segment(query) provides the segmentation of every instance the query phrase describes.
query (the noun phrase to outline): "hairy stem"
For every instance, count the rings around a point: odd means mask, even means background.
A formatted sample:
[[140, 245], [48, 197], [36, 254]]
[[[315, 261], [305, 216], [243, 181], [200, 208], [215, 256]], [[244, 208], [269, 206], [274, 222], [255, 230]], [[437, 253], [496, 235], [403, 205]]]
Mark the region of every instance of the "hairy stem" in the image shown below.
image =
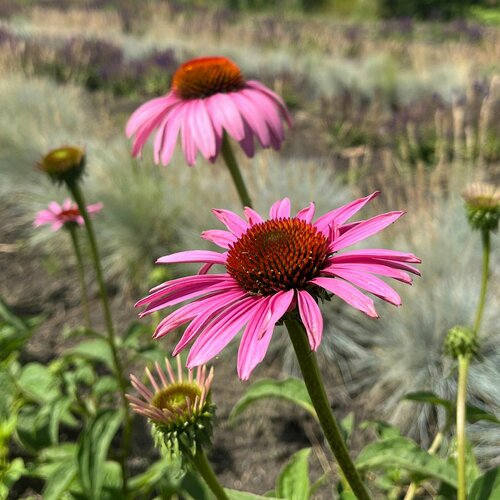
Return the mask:
[[224, 131], [222, 143], [221, 153], [232, 178], [243, 206], [252, 208], [252, 203], [235, 156], [233, 151], [227, 134]]
[[95, 269], [97, 278], [107, 331], [107, 339], [112, 355], [115, 374], [119, 385], [121, 403], [124, 415], [123, 442], [122, 454], [120, 462], [122, 470], [123, 482], [123, 491], [126, 498], [128, 490], [128, 474], [126, 464], [126, 460], [129, 453], [131, 437], [131, 420], [128, 402], [126, 397], [127, 383], [123, 370], [122, 364], [119, 357], [116, 342], [116, 336], [111, 313], [108, 296], [106, 289], [99, 252], [92, 221], [87, 210], [84, 198], [83, 193], [77, 181], [68, 183], [69, 188], [84, 220], [93, 262]]
[[86, 325], [90, 330], [91, 326], [91, 320], [89, 308], [88, 297], [88, 293], [86, 284], [85, 279], [85, 274], [83, 260], [79, 244], [78, 236], [77, 231], [77, 227], [72, 223], [66, 225], [72, 241], [74, 251], [76, 258], [77, 266], [77, 270], [79, 278], [81, 290], [83, 308]]
[[315, 354], [311, 351], [303, 325], [294, 319], [286, 319], [285, 324], [289, 333], [307, 389], [325, 436], [344, 476], [358, 499], [363, 500], [371, 499], [369, 493], [351, 459], [337, 423], [331, 409], [319, 370]]

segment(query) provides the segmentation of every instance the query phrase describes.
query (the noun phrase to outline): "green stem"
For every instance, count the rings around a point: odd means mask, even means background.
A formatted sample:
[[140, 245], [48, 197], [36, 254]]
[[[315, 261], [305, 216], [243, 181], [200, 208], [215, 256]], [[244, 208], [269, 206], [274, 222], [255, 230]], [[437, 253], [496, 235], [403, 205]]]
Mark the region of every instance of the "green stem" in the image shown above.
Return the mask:
[[476, 314], [476, 317], [474, 325], [474, 332], [477, 337], [477, 333], [478, 334], [483, 314], [485, 304], [486, 300], [486, 296], [489, 272], [489, 260], [491, 247], [490, 234], [489, 230], [483, 230], [482, 233], [483, 259], [482, 275], [482, 279], [479, 302]]
[[222, 146], [221, 150], [222, 156], [227, 166], [237, 190], [243, 207], [248, 207], [252, 208], [252, 203], [240, 170], [229, 140], [228, 136], [224, 131], [222, 142]]
[[126, 397], [127, 385], [116, 344], [116, 337], [103, 274], [101, 262], [92, 221], [87, 210], [84, 198], [83, 193], [77, 181], [67, 183], [75, 201], [84, 220], [93, 262], [94, 263], [107, 330], [107, 339], [112, 355], [115, 374], [119, 385], [121, 402], [124, 414], [123, 445], [122, 454], [120, 462], [122, 470], [123, 482], [123, 492], [126, 498], [128, 490], [128, 474], [126, 466], [126, 460], [130, 449], [131, 435], [131, 420], [128, 402]]
[[196, 454], [192, 456], [192, 460], [198, 471], [205, 481], [217, 499], [218, 500], [230, 500], [226, 493], [224, 489], [218, 480], [208, 460], [206, 455], [201, 447], [197, 446]]
[[287, 319], [285, 321], [303, 376], [309, 394], [326, 438], [342, 472], [357, 498], [361, 500], [369, 500], [370, 496], [355, 466], [350, 457], [339, 428], [331, 409], [322, 380], [315, 355], [311, 350], [308, 342], [306, 333], [301, 323], [294, 319]]
[[457, 477], [458, 483], [457, 500], [466, 500], [467, 493], [466, 484], [466, 438], [465, 433], [466, 413], [467, 374], [470, 360], [470, 356], [466, 355], [460, 355], [458, 359], [458, 380], [457, 397], [456, 420], [457, 457]]
[[83, 308], [86, 324], [89, 329], [91, 328], [91, 320], [88, 301], [88, 293], [86, 284], [85, 279], [85, 274], [83, 260], [79, 244], [77, 232], [77, 227], [72, 223], [66, 225], [68, 230], [71, 238], [77, 263], [77, 269], [80, 283], [82, 299]]

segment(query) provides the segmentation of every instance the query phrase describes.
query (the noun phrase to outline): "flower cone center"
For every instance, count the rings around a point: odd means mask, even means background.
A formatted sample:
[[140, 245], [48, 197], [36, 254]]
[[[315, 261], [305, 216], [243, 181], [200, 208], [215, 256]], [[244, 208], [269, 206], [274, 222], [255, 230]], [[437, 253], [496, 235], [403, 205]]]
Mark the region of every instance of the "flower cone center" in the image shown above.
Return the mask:
[[297, 218], [270, 220], [250, 227], [230, 249], [228, 253], [226, 267], [229, 274], [248, 292], [263, 295], [271, 295], [281, 290], [300, 289], [304, 288], [307, 282], [316, 276], [328, 255], [328, 239], [313, 226]]
[[72, 208], [65, 210], [61, 211], [60, 216], [60, 218], [73, 220], [80, 216], [80, 212], [78, 208]]
[[219, 93], [226, 93], [239, 90], [244, 86], [245, 80], [238, 66], [227, 58], [221, 57], [204, 57], [190, 60], [181, 65], [177, 70], [173, 77], [172, 88], [178, 95], [184, 99], [204, 98]]
[[151, 404], [162, 411], [166, 410], [169, 412], [177, 413], [178, 410], [184, 410], [194, 405], [195, 399], [201, 397], [202, 391], [197, 385], [188, 383], [177, 383], [161, 389], [155, 393], [152, 399]]

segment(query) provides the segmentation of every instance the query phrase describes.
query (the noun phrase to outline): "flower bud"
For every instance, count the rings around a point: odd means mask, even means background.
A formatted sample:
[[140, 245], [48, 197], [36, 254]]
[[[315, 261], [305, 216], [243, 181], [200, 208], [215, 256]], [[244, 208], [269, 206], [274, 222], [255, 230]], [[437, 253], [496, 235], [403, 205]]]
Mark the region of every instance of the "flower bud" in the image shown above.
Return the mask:
[[478, 352], [478, 344], [476, 336], [471, 328], [460, 326], [455, 326], [448, 331], [445, 341], [445, 352], [450, 356], [455, 359], [461, 356], [471, 358]]
[[127, 394], [132, 408], [135, 412], [147, 417], [153, 426], [153, 437], [170, 458], [184, 458], [189, 460], [194, 456], [198, 447], [211, 444], [213, 421], [216, 406], [211, 403], [210, 388], [213, 377], [213, 367], [208, 373], [205, 365], [198, 367], [195, 375], [193, 370], [188, 370], [187, 377], [183, 372], [179, 357], [176, 376], [167, 358], [165, 358], [166, 373], [156, 362], [154, 374], [146, 368], [145, 373], [150, 383], [150, 388], [143, 384], [132, 374], [131, 381], [133, 386], [137, 391], [139, 397]]
[[85, 167], [85, 150], [76, 146], [64, 146], [50, 151], [36, 164], [38, 168], [48, 174], [53, 181], [57, 183], [71, 183], [77, 181], [81, 176]]
[[500, 216], [500, 192], [494, 185], [483, 183], [474, 183], [467, 188], [463, 194], [465, 201], [467, 216], [470, 225], [474, 229], [485, 231], [495, 231], [498, 227]]

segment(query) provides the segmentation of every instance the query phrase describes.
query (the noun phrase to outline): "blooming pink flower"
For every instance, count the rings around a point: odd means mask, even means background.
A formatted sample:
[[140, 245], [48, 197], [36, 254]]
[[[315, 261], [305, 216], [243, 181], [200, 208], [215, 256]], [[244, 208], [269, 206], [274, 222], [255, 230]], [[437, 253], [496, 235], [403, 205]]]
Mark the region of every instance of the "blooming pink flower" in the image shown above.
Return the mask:
[[[391, 278], [411, 284], [410, 273], [419, 275], [419, 271], [410, 264], [421, 261], [414, 254], [382, 249], [361, 249], [341, 252], [347, 247], [376, 234], [403, 215], [401, 211], [385, 213], [366, 220], [350, 223], [345, 223], [379, 193], [369, 195], [320, 216], [313, 222], [315, 207], [313, 203], [298, 212], [295, 217], [290, 217], [290, 200], [286, 198], [273, 204], [270, 210], [269, 219], [265, 221], [255, 210], [244, 208], [245, 220], [230, 211], [217, 209], [212, 212], [229, 230], [206, 230], [201, 236], [226, 250], [222, 253], [202, 250], [178, 252], [158, 259], [157, 263], [204, 263], [199, 274], [169, 281], [152, 289], [149, 295], [138, 302], [137, 306], [147, 305], [141, 316], [190, 300], [195, 299], [171, 313], [159, 323], [154, 335], [155, 339], [162, 337], [183, 324], [190, 323], [174, 350], [174, 356], [195, 339], [187, 359], [187, 367], [193, 367], [204, 363], [218, 354], [243, 327], [237, 365], [240, 378], [247, 379], [256, 365], [261, 362], [267, 350], [276, 323], [288, 312], [297, 311], [306, 329], [311, 349], [316, 351], [322, 339], [323, 319], [317, 302], [331, 293], [371, 317], [378, 317], [373, 301], [361, 289], [397, 306], [402, 302], [397, 292], [375, 275]], [[225, 273], [207, 274], [213, 265], [225, 266]]]
[[[73, 223], [80, 225], [84, 225], [84, 221], [76, 204], [68, 198], [60, 205], [54, 201], [49, 203], [48, 209], [44, 210], [38, 212], [33, 223], [35, 227], [46, 224], [51, 224], [52, 228], [52, 231], [56, 231], [66, 224]], [[93, 214], [99, 212], [103, 207], [103, 203], [95, 203], [97, 204], [88, 205], [87, 207], [88, 213]]]
[[258, 81], [250, 80], [246, 81], [237, 65], [225, 57], [204, 57], [187, 61], [178, 68], [174, 75], [171, 90], [165, 96], [151, 100], [138, 108], [131, 116], [126, 127], [126, 137], [134, 136], [132, 155], [136, 157], [140, 154], [149, 136], [157, 129], [154, 144], [154, 159], [157, 164], [167, 165], [171, 159], [179, 134], [182, 136], [182, 147], [188, 165], [194, 165], [198, 150], [207, 159], [214, 162], [220, 152], [224, 130], [238, 142], [248, 157], [252, 157], [254, 153], [254, 134], [262, 146], [279, 149], [284, 139], [283, 118], [291, 126], [291, 121], [283, 100], [275, 93]]

